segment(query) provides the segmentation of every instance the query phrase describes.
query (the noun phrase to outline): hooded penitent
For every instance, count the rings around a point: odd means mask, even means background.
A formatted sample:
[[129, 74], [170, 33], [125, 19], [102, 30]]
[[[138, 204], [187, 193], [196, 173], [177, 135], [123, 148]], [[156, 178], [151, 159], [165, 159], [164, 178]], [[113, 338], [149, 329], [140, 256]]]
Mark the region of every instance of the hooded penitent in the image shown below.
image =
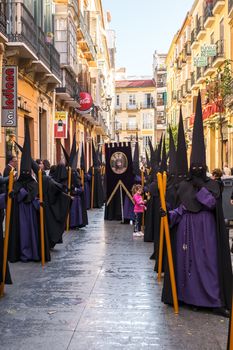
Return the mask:
[[176, 165], [176, 150], [173, 135], [170, 125], [169, 126], [169, 175], [172, 176], [176, 175], [177, 170]]
[[104, 195], [102, 179], [99, 165], [97, 153], [95, 148], [93, 140], [92, 141], [92, 158], [93, 168], [92, 166], [89, 170], [89, 175], [91, 175], [93, 181], [93, 174], [92, 170], [94, 167], [94, 194], [93, 207], [96, 208], [100, 208], [103, 206], [104, 202]]
[[179, 177], [183, 180], [188, 174], [188, 169], [187, 150], [183, 123], [182, 110], [180, 107], [180, 113], [178, 130], [177, 145], [177, 154], [176, 158], [177, 170], [177, 176], [179, 179]]
[[[193, 142], [191, 160], [190, 178], [181, 182], [178, 191], [180, 203], [179, 207], [169, 212], [170, 227], [176, 228], [176, 259], [175, 263], [177, 274], [176, 278], [178, 299], [184, 303], [202, 307], [219, 308], [229, 308], [231, 303], [232, 296], [231, 285], [231, 278], [232, 274], [229, 241], [229, 236], [226, 231], [222, 208], [221, 197], [217, 194], [219, 185], [213, 180], [207, 178], [205, 173], [206, 163], [202, 113], [201, 97], [199, 92], [197, 102], [193, 133]], [[164, 301], [166, 302], [166, 295], [164, 295]]]
[[133, 159], [133, 171], [135, 176], [139, 176], [141, 175], [139, 161], [139, 144], [138, 139], [135, 144], [134, 154]]
[[164, 134], [163, 142], [162, 157], [160, 167], [160, 171], [161, 173], [166, 172], [167, 172], [167, 162], [166, 147], [165, 140], [165, 136]]

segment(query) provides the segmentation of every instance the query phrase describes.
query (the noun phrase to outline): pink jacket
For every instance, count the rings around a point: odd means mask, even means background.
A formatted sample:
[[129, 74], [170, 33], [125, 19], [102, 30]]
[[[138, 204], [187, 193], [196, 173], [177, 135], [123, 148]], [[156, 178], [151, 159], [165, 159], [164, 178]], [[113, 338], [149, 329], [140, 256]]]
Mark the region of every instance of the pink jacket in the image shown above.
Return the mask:
[[144, 202], [142, 196], [136, 193], [133, 197], [134, 203], [135, 204], [134, 207], [134, 212], [137, 213], [143, 213], [145, 208], [146, 208], [144, 204]]

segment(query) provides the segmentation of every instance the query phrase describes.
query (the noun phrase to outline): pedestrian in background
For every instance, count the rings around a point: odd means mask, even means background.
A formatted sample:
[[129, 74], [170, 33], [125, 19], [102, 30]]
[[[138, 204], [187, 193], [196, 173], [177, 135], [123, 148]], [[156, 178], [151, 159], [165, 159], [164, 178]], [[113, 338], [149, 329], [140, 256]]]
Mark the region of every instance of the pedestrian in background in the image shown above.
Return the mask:
[[231, 169], [229, 168], [227, 163], [225, 163], [224, 166], [223, 170], [223, 174], [226, 176], [231, 176]]
[[136, 237], [140, 237], [144, 236], [143, 232], [141, 230], [143, 213], [145, 209], [146, 211], [146, 207], [145, 205], [146, 201], [143, 200], [142, 195], [143, 189], [141, 185], [138, 184], [133, 186], [132, 190], [134, 205], [135, 223], [134, 227], [134, 231], [133, 236]]
[[218, 182], [220, 189], [221, 193], [223, 192], [224, 186], [223, 182], [221, 178], [223, 175], [223, 171], [222, 173], [221, 169], [217, 168], [213, 170], [212, 175], [212, 179]]

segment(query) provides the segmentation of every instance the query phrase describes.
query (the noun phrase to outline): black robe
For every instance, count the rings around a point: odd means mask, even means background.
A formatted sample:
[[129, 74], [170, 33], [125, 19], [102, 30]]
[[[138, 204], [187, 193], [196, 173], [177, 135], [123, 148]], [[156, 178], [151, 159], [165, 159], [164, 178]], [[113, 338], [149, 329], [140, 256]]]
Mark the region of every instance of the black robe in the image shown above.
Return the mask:
[[49, 247], [52, 248], [58, 243], [62, 243], [62, 236], [65, 230], [66, 222], [67, 217], [70, 205], [70, 197], [64, 193], [62, 185], [58, 183], [48, 176], [43, 175], [43, 191], [44, 213], [45, 230], [48, 238], [49, 243]]
[[[27, 222], [22, 222], [20, 216], [20, 204], [18, 201], [19, 196], [22, 189], [27, 191], [28, 195], [23, 199], [23, 203], [29, 205], [33, 205], [34, 200], [38, 199], [38, 183], [28, 175], [25, 179], [23, 176], [17, 180], [14, 185], [13, 190], [14, 197], [12, 203], [12, 208], [10, 224], [9, 246], [8, 249], [8, 260], [11, 262], [16, 262], [21, 260], [21, 253], [22, 255], [21, 246], [21, 242], [20, 235], [24, 234], [20, 230], [20, 226], [25, 226], [25, 231], [27, 228]], [[35, 225], [37, 225], [36, 229], [38, 230], [38, 245], [37, 247], [39, 259], [41, 258], [40, 224], [39, 215], [39, 209], [36, 215], [36, 220]], [[46, 261], [50, 261], [49, 241], [45, 229], [45, 257]], [[29, 220], [32, 218], [28, 218]]]
[[[104, 219], [106, 220], [113, 221], [113, 220], [117, 221], [121, 221], [122, 219], [121, 196], [120, 198], [120, 189], [119, 187], [108, 206], [106, 202], [106, 204], [105, 205], [105, 214]], [[122, 192], [122, 206], [124, 206], [125, 193], [123, 189]]]
[[[2, 197], [0, 201], [0, 206], [1, 204], [0, 211], [0, 285], [3, 280], [3, 257], [4, 247], [3, 228], [3, 224], [5, 213], [4, 214], [4, 209], [6, 205], [6, 199], [5, 192], [6, 188], [5, 186], [8, 180], [8, 178], [6, 177], [1, 177], [0, 175], [0, 196]], [[8, 261], [7, 263], [7, 267], [6, 272], [5, 283], [8, 284], [12, 284], [12, 282], [9, 268]]]
[[[93, 208], [100, 208], [103, 206], [104, 202], [104, 194], [103, 187], [102, 178], [99, 167], [94, 167], [94, 195]], [[92, 166], [89, 171], [89, 173], [92, 177]], [[91, 179], [91, 188], [92, 190], [92, 185], [93, 177]]]

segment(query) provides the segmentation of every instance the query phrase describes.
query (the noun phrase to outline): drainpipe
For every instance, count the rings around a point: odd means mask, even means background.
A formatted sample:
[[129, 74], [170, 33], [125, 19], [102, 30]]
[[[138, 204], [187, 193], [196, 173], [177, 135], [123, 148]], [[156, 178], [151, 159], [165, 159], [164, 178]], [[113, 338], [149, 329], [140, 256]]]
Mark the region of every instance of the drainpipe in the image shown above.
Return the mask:
[[[4, 48], [4, 44], [2, 43], [0, 43], [0, 116], [2, 112], [2, 78], [3, 62]], [[1, 117], [0, 120], [0, 144], [2, 140], [2, 134], [1, 121]]]

